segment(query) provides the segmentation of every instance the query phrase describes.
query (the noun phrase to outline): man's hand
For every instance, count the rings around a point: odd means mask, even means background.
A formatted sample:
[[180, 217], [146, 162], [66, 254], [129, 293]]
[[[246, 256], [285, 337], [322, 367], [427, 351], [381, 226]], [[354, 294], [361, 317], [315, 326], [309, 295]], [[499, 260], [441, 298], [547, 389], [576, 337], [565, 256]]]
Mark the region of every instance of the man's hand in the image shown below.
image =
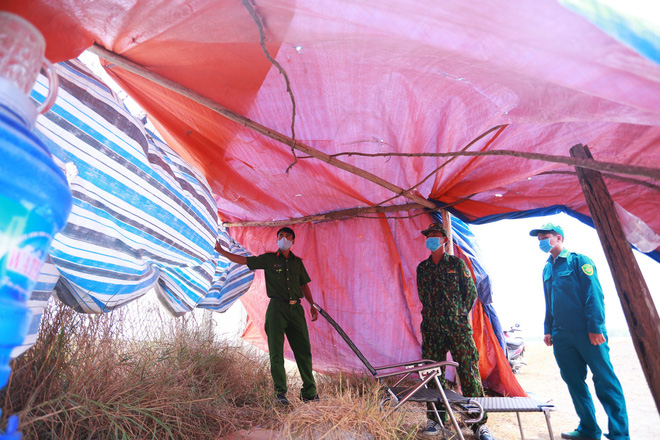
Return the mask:
[[243, 265], [247, 264], [247, 260], [245, 256], [233, 254], [226, 250], [222, 248], [220, 242], [216, 239], [215, 248], [216, 252], [222, 256], [228, 259], [234, 263]]
[[552, 338], [551, 334], [545, 334], [543, 339], [545, 344], [548, 346], [552, 346], [553, 345]]
[[589, 333], [589, 338], [591, 343], [596, 346], [600, 345], [606, 341], [605, 337], [603, 334]]
[[315, 321], [318, 319], [319, 313], [318, 315], [318, 310], [312, 306], [311, 309], [311, 321]]

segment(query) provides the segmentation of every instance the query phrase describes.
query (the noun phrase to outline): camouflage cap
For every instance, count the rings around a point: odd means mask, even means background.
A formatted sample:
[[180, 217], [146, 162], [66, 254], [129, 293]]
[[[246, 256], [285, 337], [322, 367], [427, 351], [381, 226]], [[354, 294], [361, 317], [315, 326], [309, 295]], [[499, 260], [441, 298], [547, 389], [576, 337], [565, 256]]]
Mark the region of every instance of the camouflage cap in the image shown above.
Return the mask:
[[447, 236], [447, 232], [445, 228], [443, 227], [442, 223], [436, 223], [438, 222], [428, 225], [430, 226], [426, 229], [421, 231], [422, 235], [428, 236], [429, 233], [433, 231], [441, 232], [444, 236]]

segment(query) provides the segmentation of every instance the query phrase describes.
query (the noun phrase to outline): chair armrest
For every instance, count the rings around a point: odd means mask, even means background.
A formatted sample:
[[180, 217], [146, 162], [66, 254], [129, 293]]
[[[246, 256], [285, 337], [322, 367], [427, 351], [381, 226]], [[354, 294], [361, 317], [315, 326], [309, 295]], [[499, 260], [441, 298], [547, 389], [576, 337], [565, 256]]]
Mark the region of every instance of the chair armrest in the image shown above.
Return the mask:
[[[452, 366], [457, 367], [458, 363], [451, 361], [441, 361], [443, 362], [438, 362], [409, 367], [402, 369], [390, 372], [376, 374], [374, 377], [378, 379], [395, 376], [402, 374], [408, 374], [433, 369], [438, 369], [444, 366]], [[420, 361], [416, 361], [418, 362], [409, 363], [409, 365], [414, 365], [419, 364]], [[404, 366], [407, 364], [395, 364], [398, 366]], [[395, 368], [395, 366], [391, 366], [390, 368]]]
[[422, 364], [435, 363], [436, 361], [425, 359], [420, 359], [422, 360], [404, 362], [395, 364], [380, 366], [374, 367], [375, 371], [381, 370], [404, 367], [414, 366]]
[[409, 369], [416, 366], [439, 363], [439, 364], [457, 367], [459, 364], [451, 361], [445, 361], [437, 362], [433, 360], [425, 359], [420, 359], [420, 360], [404, 362], [400, 363], [382, 366], [374, 367], [375, 371], [404, 367]]

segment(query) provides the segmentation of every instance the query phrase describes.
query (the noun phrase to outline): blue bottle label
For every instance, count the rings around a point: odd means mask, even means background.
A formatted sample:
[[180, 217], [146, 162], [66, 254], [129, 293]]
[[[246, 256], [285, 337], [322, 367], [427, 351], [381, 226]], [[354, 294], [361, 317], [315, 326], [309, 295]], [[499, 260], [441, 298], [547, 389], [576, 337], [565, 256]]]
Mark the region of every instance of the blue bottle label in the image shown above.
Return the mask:
[[36, 213], [32, 207], [0, 195], [0, 298], [26, 302], [37, 280], [51, 243], [54, 225]]

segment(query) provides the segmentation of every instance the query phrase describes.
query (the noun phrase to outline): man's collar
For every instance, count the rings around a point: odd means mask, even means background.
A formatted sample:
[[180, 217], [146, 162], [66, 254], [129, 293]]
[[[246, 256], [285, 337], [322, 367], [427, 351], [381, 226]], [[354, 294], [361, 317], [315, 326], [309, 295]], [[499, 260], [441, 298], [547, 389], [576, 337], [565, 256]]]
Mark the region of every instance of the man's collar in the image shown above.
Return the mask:
[[[445, 252], [439, 261], [439, 262], [441, 261], [448, 260], [449, 256], [450, 255], [446, 252]], [[430, 254], [429, 258], [428, 259], [431, 263], [435, 264], [433, 260], [433, 254]]]
[[[276, 256], [279, 257], [281, 256], [284, 257], [283, 253], [278, 249], [276, 253]], [[291, 251], [289, 251], [289, 256], [292, 257], [296, 257], [294, 253]]]
[[[567, 258], [569, 251], [564, 247], [560, 253], [561, 254], [558, 254], [557, 258]], [[546, 262], [555, 263], [553, 262], [557, 260], [551, 254]]]

